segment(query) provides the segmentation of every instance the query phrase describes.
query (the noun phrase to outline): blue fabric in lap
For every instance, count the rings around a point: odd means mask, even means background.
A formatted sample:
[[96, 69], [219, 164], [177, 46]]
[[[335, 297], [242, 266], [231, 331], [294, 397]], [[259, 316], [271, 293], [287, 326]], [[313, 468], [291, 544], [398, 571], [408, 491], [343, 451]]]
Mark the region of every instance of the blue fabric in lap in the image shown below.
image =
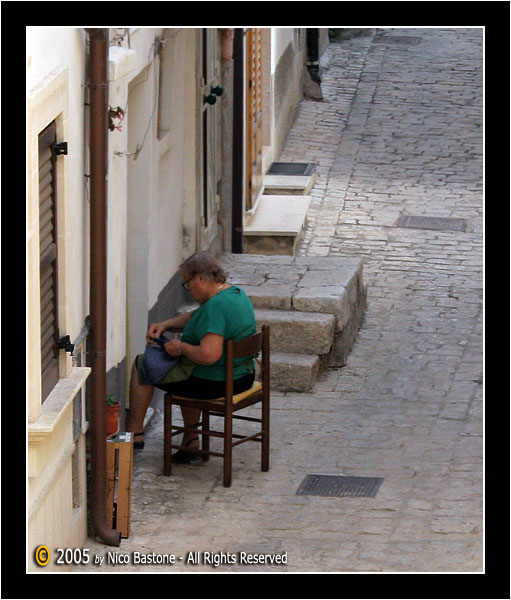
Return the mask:
[[162, 346], [155, 347], [151, 346], [147, 346], [145, 350], [140, 370], [140, 378], [142, 383], [148, 385], [154, 385], [162, 380], [168, 372], [176, 366], [179, 361], [179, 357], [171, 357]]

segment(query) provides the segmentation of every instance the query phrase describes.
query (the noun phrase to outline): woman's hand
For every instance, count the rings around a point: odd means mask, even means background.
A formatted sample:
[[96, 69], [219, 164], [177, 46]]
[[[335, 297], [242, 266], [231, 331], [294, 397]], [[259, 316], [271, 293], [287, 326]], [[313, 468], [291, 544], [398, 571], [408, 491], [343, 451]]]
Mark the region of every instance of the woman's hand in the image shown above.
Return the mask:
[[196, 346], [182, 341], [178, 339], [173, 339], [163, 345], [166, 351], [170, 356], [175, 357], [183, 355], [197, 364], [206, 365], [212, 365], [220, 359], [223, 351], [223, 336], [217, 334], [209, 333], [203, 337], [199, 346]]
[[167, 327], [167, 322], [156, 323], [150, 324], [146, 335], [146, 339], [147, 343], [151, 343], [153, 338], [157, 338], [161, 337], [163, 333], [167, 330], [168, 326]]
[[168, 342], [163, 345], [163, 346], [165, 350], [170, 356], [175, 357], [180, 356], [181, 354], [181, 344], [182, 344], [181, 340], [177, 339], [173, 339]]
[[147, 343], [151, 343], [152, 338], [156, 338], [161, 337], [163, 333], [173, 327], [181, 329], [185, 327], [190, 320], [192, 316], [194, 311], [190, 311], [176, 317], [171, 318], [165, 321], [161, 322], [154, 323], [149, 326], [146, 336]]

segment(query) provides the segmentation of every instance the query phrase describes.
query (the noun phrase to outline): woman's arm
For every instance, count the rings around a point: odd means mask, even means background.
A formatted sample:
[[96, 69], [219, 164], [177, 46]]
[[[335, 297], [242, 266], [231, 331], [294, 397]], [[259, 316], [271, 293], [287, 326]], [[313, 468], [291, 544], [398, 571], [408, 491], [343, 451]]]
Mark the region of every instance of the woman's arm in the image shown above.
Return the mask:
[[162, 322], [154, 323], [149, 326], [146, 336], [146, 340], [148, 343], [151, 342], [152, 338], [159, 338], [163, 333], [171, 328], [177, 328], [181, 329], [185, 327], [188, 322], [189, 322], [194, 311], [190, 311], [169, 319]]
[[211, 365], [218, 361], [222, 354], [224, 337], [218, 334], [208, 333], [201, 339], [200, 345], [196, 346], [176, 339], [171, 340], [163, 346], [169, 355], [174, 356], [184, 355], [197, 364], [206, 365]]
[[190, 311], [169, 319], [161, 324], [165, 325], [165, 331], [171, 328], [183, 328], [187, 325], [191, 318], [194, 311]]

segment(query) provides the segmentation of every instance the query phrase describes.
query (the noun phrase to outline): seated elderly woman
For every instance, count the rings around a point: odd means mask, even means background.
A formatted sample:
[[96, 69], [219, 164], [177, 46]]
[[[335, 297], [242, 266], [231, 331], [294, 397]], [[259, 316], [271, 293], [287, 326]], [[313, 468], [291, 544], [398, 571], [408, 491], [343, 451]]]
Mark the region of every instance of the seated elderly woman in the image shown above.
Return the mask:
[[[225, 395], [225, 361], [224, 340], [231, 339], [238, 341], [256, 332], [256, 322], [252, 303], [244, 291], [235, 285], [226, 283], [226, 275], [217, 260], [208, 252], [198, 252], [190, 257], [181, 265], [182, 285], [201, 306], [197, 309], [149, 326], [146, 339], [149, 344], [153, 338], [160, 338], [164, 332], [172, 328], [183, 328], [181, 339], [173, 339], [162, 345], [171, 357], [186, 357], [196, 365], [190, 377], [182, 381], [165, 382], [165, 376], [155, 386], [142, 383], [140, 376], [141, 355], [134, 361], [130, 385], [130, 407], [127, 430], [135, 433], [135, 447], [142, 448], [144, 439], [143, 424], [145, 413], [152, 399], [154, 387], [178, 395], [193, 398], [214, 399]], [[238, 394], [250, 388], [254, 380], [254, 360], [236, 359], [234, 373], [234, 393]], [[199, 439], [192, 433], [184, 432], [182, 443], [189, 451], [178, 450], [172, 457], [173, 462], [186, 463], [197, 459], [200, 455], [192, 450], [199, 447]], [[185, 427], [200, 422], [200, 409], [181, 407]]]

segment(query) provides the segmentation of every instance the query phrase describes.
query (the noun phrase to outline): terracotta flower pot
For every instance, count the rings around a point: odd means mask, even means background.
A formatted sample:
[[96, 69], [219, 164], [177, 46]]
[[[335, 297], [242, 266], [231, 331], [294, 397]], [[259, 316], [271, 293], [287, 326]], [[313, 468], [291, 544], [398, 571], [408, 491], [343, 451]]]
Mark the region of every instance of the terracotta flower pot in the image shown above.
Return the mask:
[[118, 402], [112, 405], [107, 405], [105, 413], [106, 415], [106, 433], [107, 437], [112, 437], [118, 433], [120, 426], [120, 403]]

